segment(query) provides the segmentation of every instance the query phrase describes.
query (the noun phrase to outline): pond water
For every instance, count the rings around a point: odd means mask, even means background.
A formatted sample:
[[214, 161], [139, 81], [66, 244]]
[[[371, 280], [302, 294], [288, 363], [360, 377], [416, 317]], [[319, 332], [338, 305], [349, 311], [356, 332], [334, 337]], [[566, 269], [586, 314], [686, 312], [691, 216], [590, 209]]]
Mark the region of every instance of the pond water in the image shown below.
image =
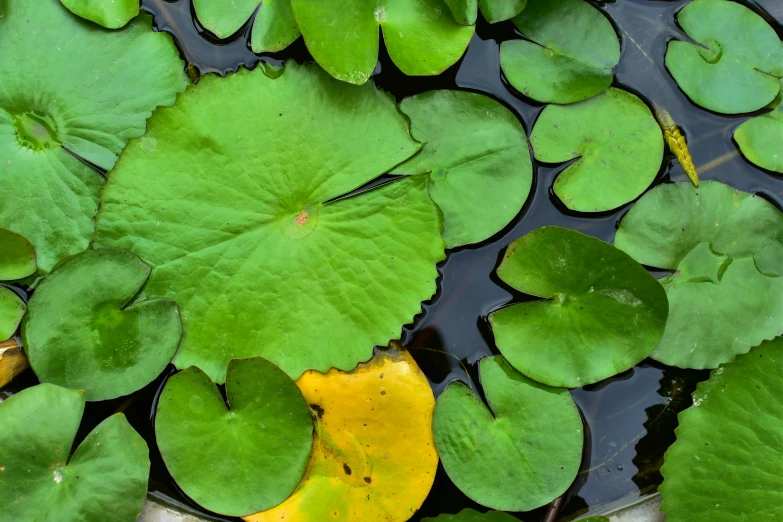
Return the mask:
[[[442, 276], [437, 296], [426, 304], [416, 323], [404, 329], [403, 340], [427, 375], [437, 396], [454, 379], [477, 383], [477, 361], [483, 356], [498, 353], [486, 318], [491, 310], [530, 298], [507, 287], [493, 275], [508, 243], [544, 225], [560, 225], [612, 242], [618, 222], [632, 205], [627, 205], [613, 212], [587, 215], [568, 212], [552, 194], [552, 183], [563, 167], [535, 163], [534, 189], [521, 213], [505, 229], [484, 243], [452, 251], [440, 268]], [[673, 442], [677, 412], [688, 406], [696, 383], [707, 378], [709, 372], [676, 370], [647, 360], [630, 371], [594, 385], [571, 391], [585, 421], [586, 443], [580, 475], [558, 504], [559, 515], [567, 519], [632, 502], [656, 489], [661, 480], [659, 470], [666, 448]], [[612, 20], [622, 42], [622, 58], [615, 72], [615, 86], [627, 89], [654, 105], [666, 108], [683, 130], [701, 180], [718, 180], [741, 190], [759, 194], [783, 208], [783, 178], [757, 168], [742, 158], [730, 136], [748, 116], [721, 116], [692, 106], [662, 65], [667, 40], [685, 37], [674, 22], [674, 14], [687, 0], [621, 0], [596, 3]], [[518, 37], [510, 21], [494, 26], [481, 22], [464, 58], [437, 78], [409, 78], [398, 71], [382, 47], [374, 78], [375, 84], [400, 98], [434, 89], [461, 89], [484, 93], [504, 103], [521, 119], [528, 133], [543, 106], [514, 91], [502, 78], [499, 63], [499, 43]], [[173, 34], [186, 60], [201, 72], [229, 73], [242, 65], [252, 67], [261, 61], [277, 64], [286, 59], [311, 60], [301, 39], [284, 52], [260, 58], [247, 48], [249, 24], [230, 41], [218, 43], [200, 30], [193, 16], [190, 0], [142, 0], [143, 8], [156, 15], [156, 27]], [[233, 520], [205, 513], [179, 491], [165, 469], [154, 442], [152, 414], [165, 374], [137, 394], [117, 400], [88, 404], [77, 442], [112, 412], [124, 411], [132, 424], [149, 442], [152, 464], [151, 491], [159, 497], [216, 520]], [[482, 510], [453, 486], [441, 468], [428, 498], [414, 520], [471, 507]], [[743, 3], [764, 16], [783, 38], [783, 3], [779, 0], [751, 0]], [[669, 152], [656, 182], [687, 181], [686, 175]], [[526, 521], [554, 520], [557, 510], [547, 507], [517, 516]], [[17, 389], [36, 383], [30, 370], [12, 384]]]

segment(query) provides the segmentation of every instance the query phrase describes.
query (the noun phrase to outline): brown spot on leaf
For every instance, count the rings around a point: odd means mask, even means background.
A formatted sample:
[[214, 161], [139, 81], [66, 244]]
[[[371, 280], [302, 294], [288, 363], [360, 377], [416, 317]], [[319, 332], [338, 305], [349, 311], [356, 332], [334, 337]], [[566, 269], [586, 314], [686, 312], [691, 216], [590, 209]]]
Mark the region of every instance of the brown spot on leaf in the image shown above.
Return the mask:
[[295, 217], [294, 221], [296, 225], [301, 226], [305, 226], [309, 221], [309, 213], [307, 210], [303, 210], [300, 214]]
[[352, 474], [352, 470], [351, 469], [348, 465], [347, 463], [343, 463], [343, 469], [347, 476]]

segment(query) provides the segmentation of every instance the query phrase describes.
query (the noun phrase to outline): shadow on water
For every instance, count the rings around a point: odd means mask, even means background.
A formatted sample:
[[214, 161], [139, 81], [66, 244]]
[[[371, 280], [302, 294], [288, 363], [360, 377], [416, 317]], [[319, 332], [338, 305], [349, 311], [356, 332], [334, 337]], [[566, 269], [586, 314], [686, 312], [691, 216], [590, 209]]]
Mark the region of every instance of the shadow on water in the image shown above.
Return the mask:
[[[486, 319], [490, 312], [502, 306], [532, 299], [504, 285], [493, 273], [508, 243], [544, 225], [560, 225], [612, 242], [618, 222], [632, 204], [602, 214], [578, 214], [567, 211], [553, 194], [552, 185], [563, 167], [534, 163], [534, 187], [522, 211], [505, 229], [483, 243], [454, 250], [442, 264], [439, 290], [413, 325], [404, 328], [402, 338], [429, 379], [437, 396], [452, 380], [463, 380], [481, 394], [476, 367], [480, 358], [498, 353]], [[586, 442], [582, 470], [564, 498], [561, 514], [567, 518], [632, 501], [657, 488], [664, 451], [673, 442], [677, 413], [688, 406], [696, 383], [707, 378], [705, 371], [682, 371], [647, 360], [633, 369], [597, 384], [571, 391], [585, 419]], [[783, 207], [783, 178], [754, 167], [740, 155], [731, 135], [750, 116], [722, 116], [693, 106], [665, 70], [663, 61], [667, 40], [686, 37], [673, 19], [686, 0], [624, 0], [595, 3], [610, 17], [622, 41], [621, 60], [615, 71], [615, 87], [632, 91], [649, 104], [666, 108], [685, 132], [701, 180], [718, 180], [744, 191], [760, 194]], [[399, 99], [432, 89], [462, 89], [486, 94], [505, 104], [522, 121], [528, 134], [543, 106], [515, 92], [503, 79], [499, 64], [499, 43], [519, 37], [510, 21], [492, 26], [481, 21], [464, 58], [439, 77], [412, 78], [401, 75], [382, 46], [374, 76], [375, 83]], [[278, 65], [287, 59], [312, 61], [301, 38], [282, 53], [259, 56], [248, 50], [251, 21], [227, 41], [218, 42], [200, 27], [193, 14], [190, 0], [142, 0], [143, 8], [155, 16], [155, 28], [171, 33], [194, 72], [228, 74], [242, 66], [252, 68], [263, 62]], [[153, 408], [167, 376], [173, 372], [172, 366], [155, 381], [133, 396], [88, 405], [76, 443], [107, 416], [121, 410], [149, 444], [152, 467], [150, 490], [160, 498], [215, 520], [238, 520], [205, 513], [175, 486], [154, 443]], [[431, 493], [414, 520], [471, 507], [484, 511], [460, 492], [440, 467]], [[761, 14], [783, 35], [783, 3], [778, 0], [747, 0], [743, 2]], [[656, 182], [688, 181], [683, 171], [668, 152]], [[14, 382], [10, 390], [35, 384], [35, 376], [29, 370]], [[542, 520], [547, 508], [517, 515], [530, 522]]]

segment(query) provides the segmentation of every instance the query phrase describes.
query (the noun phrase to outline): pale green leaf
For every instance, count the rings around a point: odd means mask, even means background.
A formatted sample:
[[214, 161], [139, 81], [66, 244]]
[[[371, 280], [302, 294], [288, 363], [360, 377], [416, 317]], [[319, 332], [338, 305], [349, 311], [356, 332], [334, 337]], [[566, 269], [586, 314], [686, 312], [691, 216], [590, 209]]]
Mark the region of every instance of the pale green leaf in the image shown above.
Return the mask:
[[783, 93], [782, 91], [771, 105], [771, 111], [751, 119], [740, 125], [734, 133], [734, 137], [743, 155], [754, 164], [771, 171], [783, 173]]
[[118, 29], [124, 27], [128, 22], [139, 14], [140, 6], [139, 0], [61, 0], [62, 4], [75, 14], [106, 28], [113, 29]]
[[0, 281], [9, 281], [22, 279], [34, 274], [37, 268], [35, 250], [28, 240], [24, 237], [9, 230], [0, 228]]

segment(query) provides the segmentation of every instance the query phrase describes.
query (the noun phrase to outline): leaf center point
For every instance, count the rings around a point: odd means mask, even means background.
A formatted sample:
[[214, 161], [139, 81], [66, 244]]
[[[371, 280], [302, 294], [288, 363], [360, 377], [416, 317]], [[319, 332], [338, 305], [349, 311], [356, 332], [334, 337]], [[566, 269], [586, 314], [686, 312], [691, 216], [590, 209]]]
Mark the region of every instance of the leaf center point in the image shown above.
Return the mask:
[[24, 147], [37, 151], [41, 151], [55, 148], [60, 146], [54, 122], [50, 117], [41, 115], [34, 113], [25, 113], [23, 114], [14, 116], [14, 125], [18, 142]]

